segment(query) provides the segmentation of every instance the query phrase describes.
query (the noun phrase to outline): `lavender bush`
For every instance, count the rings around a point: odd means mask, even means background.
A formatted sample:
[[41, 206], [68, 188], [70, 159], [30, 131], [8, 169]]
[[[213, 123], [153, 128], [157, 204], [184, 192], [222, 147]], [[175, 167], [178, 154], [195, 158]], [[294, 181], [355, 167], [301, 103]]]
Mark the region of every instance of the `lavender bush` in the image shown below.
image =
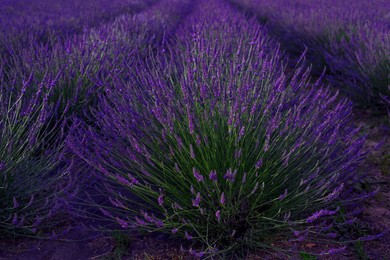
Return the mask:
[[160, 7], [167, 2], [163, 2], [136, 15], [126, 14], [117, 17], [111, 22], [89, 30], [80, 35], [69, 36], [63, 42], [43, 44], [39, 42], [32, 43], [29, 49], [20, 48], [10, 56], [10, 60], [3, 59], [4, 66], [1, 68], [4, 74], [3, 81], [9, 84], [22, 85], [22, 78], [30, 77], [28, 93], [37, 91], [40, 83], [45, 77], [55, 77], [55, 83], [48, 101], [53, 107], [56, 116], [51, 124], [57, 125], [59, 129], [64, 130], [67, 122], [63, 120], [60, 125], [56, 120], [65, 119], [71, 115], [85, 116], [84, 114], [88, 108], [95, 105], [97, 93], [105, 93], [108, 89], [103, 82], [110, 82], [114, 77], [118, 77], [129, 70], [133, 70], [139, 60], [151, 54], [151, 50], [155, 44], [162, 41], [165, 36], [164, 32], [169, 32], [180, 19], [181, 12], [187, 8], [189, 1], [178, 1], [165, 8], [163, 14]]
[[390, 7], [388, 1], [377, 0], [373, 1], [310, 1], [302, 0], [288, 1], [284, 0], [274, 1], [261, 0], [257, 1], [247, 0], [249, 1], [231, 1], [262, 18], [278, 36], [287, 48], [294, 53], [301, 53], [306, 47], [310, 56], [310, 61], [317, 65], [320, 74], [325, 65], [328, 72], [328, 79], [332, 84], [341, 88], [360, 105], [369, 106], [380, 109], [387, 106], [382, 96], [389, 97], [390, 53], [389, 13]]
[[[300, 66], [292, 73], [287, 73], [283, 56], [275, 43], [269, 39], [264, 29], [219, 1], [201, 1], [188, 22], [179, 29], [177, 43], [167, 54], [139, 67], [124, 80], [113, 81], [109, 94], [100, 96], [99, 108], [92, 111], [94, 126], [88, 126], [76, 118], [72, 134], [66, 141], [70, 149], [93, 168], [104, 182], [104, 193], [109, 203], [96, 205], [104, 216], [126, 230], [136, 228], [141, 230], [165, 232], [186, 240], [202, 251], [188, 250], [194, 256], [242, 254], [248, 249], [270, 248], [277, 239], [288, 239], [293, 242], [331, 237], [326, 227], [343, 202], [340, 197], [346, 184], [355, 178], [355, 167], [362, 156], [361, 148], [365, 138], [357, 138], [357, 132], [349, 123], [351, 104], [331, 93], [318, 82], [313, 86], [309, 82], [309, 71]], [[284, 248], [288, 253], [295, 250]]]
[[[111, 22], [89, 30], [80, 35], [69, 36], [62, 41], [43, 44], [34, 38], [28, 49], [21, 47], [16, 49], [8, 59], [3, 59], [0, 73], [2, 116], [1, 127], [3, 144], [1, 161], [2, 187], [1, 200], [5, 204], [1, 206], [2, 227], [9, 233], [18, 231], [37, 232], [39, 225], [47, 219], [52, 219], [62, 206], [71, 202], [62, 197], [72, 195], [67, 193], [68, 189], [75, 189], [74, 183], [67, 177], [70, 168], [75, 178], [74, 161], [68, 160], [71, 156], [62, 150], [62, 140], [66, 137], [68, 117], [74, 115], [88, 119], [85, 113], [88, 107], [93, 107], [98, 92], [104, 95], [109, 91], [102, 82], [111, 82], [113, 77], [118, 77], [123, 71], [132, 70], [132, 66], [140, 59], [150, 53], [150, 48], [154, 45], [154, 41], [161, 42], [165, 32], [171, 30], [180, 18], [182, 10], [188, 5], [188, 1], [178, 1], [162, 9], [162, 5], [151, 8], [140, 14], [125, 14], [117, 17]], [[49, 223], [45, 223], [44, 228], [50, 228]]]
[[[63, 213], [68, 199], [73, 195], [69, 193], [71, 185], [73, 185], [62, 159], [62, 145], [49, 146], [41, 140], [52, 140], [53, 136], [52, 131], [48, 127], [48, 122], [52, 116], [52, 107], [48, 102], [53, 86], [53, 79], [47, 78], [40, 85], [39, 89], [32, 95], [26, 95], [30, 84], [29, 79], [25, 81], [20, 91], [12, 88], [8, 85], [1, 85], [0, 92], [0, 220], [1, 239], [5, 236], [26, 235], [36, 234], [42, 232], [52, 232], [52, 228], [65, 220]], [[58, 218], [60, 212], [62, 216]]]

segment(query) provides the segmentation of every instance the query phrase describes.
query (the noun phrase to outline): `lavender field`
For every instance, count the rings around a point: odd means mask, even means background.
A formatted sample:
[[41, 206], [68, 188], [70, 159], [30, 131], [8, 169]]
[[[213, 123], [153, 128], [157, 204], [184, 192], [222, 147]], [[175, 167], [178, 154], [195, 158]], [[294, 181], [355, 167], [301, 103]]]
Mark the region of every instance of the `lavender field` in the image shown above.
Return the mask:
[[113, 0], [2, 0], [0, 8], [0, 259], [355, 259], [390, 259], [390, 55], [390, 2], [382, 0]]

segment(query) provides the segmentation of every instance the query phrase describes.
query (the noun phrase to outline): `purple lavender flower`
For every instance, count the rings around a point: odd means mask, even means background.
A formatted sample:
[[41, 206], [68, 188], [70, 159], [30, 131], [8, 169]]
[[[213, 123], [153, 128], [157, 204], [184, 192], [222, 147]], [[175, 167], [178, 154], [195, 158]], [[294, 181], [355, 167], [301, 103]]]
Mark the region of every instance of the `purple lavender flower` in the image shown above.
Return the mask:
[[263, 161], [264, 160], [260, 159], [256, 162], [255, 168], [258, 169], [263, 165]]
[[234, 182], [237, 171], [238, 170], [232, 171], [233, 170], [229, 168], [224, 176], [224, 179], [230, 181], [230, 182]]
[[242, 149], [241, 148], [235, 151], [235, 159], [239, 159], [241, 157], [242, 153]]
[[218, 221], [219, 222], [221, 218], [221, 211], [219, 210], [217, 210], [215, 214], [216, 217]]
[[140, 219], [136, 216], [135, 219], [138, 225], [143, 226], [148, 224], [144, 221]]
[[164, 225], [163, 221], [162, 221], [158, 219], [154, 219], [153, 222], [158, 228], [162, 228]]
[[326, 197], [325, 201], [327, 202], [332, 201], [338, 198], [340, 194], [344, 187], [344, 183], [340, 183], [342, 184], [338, 187], [331, 193]]
[[239, 139], [240, 139], [244, 136], [245, 132], [245, 126], [242, 126], [239, 133]]
[[378, 234], [374, 235], [370, 235], [358, 238], [359, 241], [369, 241], [377, 239], [383, 236], [389, 232], [387, 231], [383, 231], [385, 232], [382, 232]]
[[106, 216], [110, 218], [113, 218], [112, 214], [106, 210], [102, 208], [99, 208], [99, 210], [104, 214], [102, 215]]
[[158, 198], [158, 204], [161, 206], [163, 206], [164, 202], [164, 195], [162, 194], [160, 194]]
[[245, 171], [242, 178], [242, 184], [243, 186], [246, 182], [247, 177], [247, 173]]
[[151, 223], [153, 223], [154, 220], [153, 217], [149, 216], [150, 215], [146, 212], [143, 212], [143, 217], [144, 215], [145, 220]]
[[189, 253], [193, 256], [200, 258], [201, 258], [203, 257], [205, 253], [203, 251], [197, 252], [191, 248], [189, 249]]
[[224, 205], [226, 201], [225, 195], [224, 191], [221, 195], [220, 199], [220, 203], [223, 205]]
[[110, 197], [109, 196], [109, 200], [112, 205], [119, 208], [127, 209], [127, 207], [120, 201], [116, 198], [114, 199]]
[[191, 235], [190, 236], [186, 230], [185, 232], [185, 238], [188, 240], [192, 240], [193, 237]]
[[202, 144], [202, 142], [199, 135], [196, 135], [196, 143], [198, 147]]
[[344, 251], [345, 251], [346, 247], [345, 245], [344, 247], [338, 248], [333, 248], [329, 250], [325, 251], [323, 251], [319, 254], [322, 256], [326, 256], [335, 255], [340, 253]]
[[338, 212], [339, 208], [336, 208], [338, 209], [332, 211], [330, 210], [321, 210], [316, 212], [311, 216], [306, 219], [307, 224], [308, 223], [311, 223], [320, 218], [324, 216], [330, 216], [336, 214]]
[[279, 196], [278, 199], [281, 200], [285, 199], [287, 197], [288, 191], [289, 190], [285, 189], [284, 193]]
[[201, 196], [200, 192], [198, 192], [196, 198], [194, 199], [192, 199], [192, 205], [195, 207], [199, 207], [200, 202], [201, 200]]
[[195, 159], [195, 155], [192, 144], [190, 144], [190, 154], [192, 159]]
[[176, 140], [180, 151], [183, 146], [183, 143], [182, 139], [178, 136], [176, 136]]
[[125, 221], [118, 217], [116, 217], [116, 221], [120, 224], [122, 228], [128, 228], [129, 224]]
[[193, 167], [193, 174], [196, 179], [198, 182], [202, 182], [204, 181], [204, 177], [197, 171], [195, 167]]
[[209, 179], [213, 181], [217, 181], [217, 172], [214, 170], [212, 170], [209, 175]]
[[175, 164], [175, 169], [179, 174], [181, 172], [178, 164], [176, 162]]

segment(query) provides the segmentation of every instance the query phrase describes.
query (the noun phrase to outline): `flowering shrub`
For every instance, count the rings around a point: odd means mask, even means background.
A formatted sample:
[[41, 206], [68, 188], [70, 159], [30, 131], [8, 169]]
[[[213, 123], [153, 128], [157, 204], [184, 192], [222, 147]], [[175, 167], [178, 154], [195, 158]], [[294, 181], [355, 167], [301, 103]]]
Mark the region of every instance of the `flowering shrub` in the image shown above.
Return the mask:
[[198, 9], [193, 16], [178, 32], [178, 42], [164, 58], [138, 68], [137, 73], [130, 75], [126, 83], [119, 81], [108, 95], [101, 96], [99, 110], [93, 111], [95, 128], [84, 126], [82, 121], [76, 119], [72, 135], [67, 142], [70, 149], [98, 172], [104, 183], [109, 204], [97, 205], [104, 216], [120, 225], [123, 229], [138, 228], [142, 230], [166, 232], [185, 239], [202, 249], [201, 253], [192, 249], [190, 253], [200, 256], [210, 253], [237, 253], [248, 248], [271, 247], [272, 239], [284, 237], [290, 231], [292, 240], [310, 239], [308, 233], [329, 236], [324, 230], [325, 222], [318, 224], [320, 219], [325, 220], [337, 213], [344, 186], [355, 177], [355, 166], [362, 156], [361, 149], [364, 139], [356, 137], [356, 130], [348, 124], [351, 104], [326, 90], [309, 84], [308, 71], [299, 66], [293, 74], [286, 73], [282, 55], [274, 42], [269, 40], [263, 28], [252, 22], [247, 22], [243, 16], [217, 1], [205, 1], [198, 5], [207, 10], [202, 17]]
[[[46, 78], [40, 85], [37, 92], [32, 95], [27, 95], [29, 85], [29, 81], [24, 82], [21, 91], [12, 89], [7, 85], [1, 85], [0, 93], [0, 224], [1, 236], [15, 236], [15, 234], [32, 234], [52, 227], [65, 219], [55, 217], [63, 210], [67, 203], [65, 199], [69, 199], [72, 194], [69, 193], [71, 182], [66, 170], [66, 166], [61, 162], [62, 146], [54, 141], [52, 131], [48, 127], [48, 122], [52, 116], [52, 107], [47, 103], [53, 86], [53, 79]], [[49, 142], [57, 145], [47, 146]], [[40, 95], [45, 90], [46, 94]], [[43, 139], [48, 142], [43, 143]]]
[[390, 63], [389, 12], [390, 6], [388, 1], [377, 0], [373, 1], [317, 1], [297, 0], [293, 1], [285, 0], [269, 1], [265, 0], [257, 1], [231, 1], [266, 20], [272, 31], [276, 33], [286, 48], [293, 53], [301, 53], [306, 47], [311, 60], [321, 73], [325, 65], [328, 72], [327, 80], [344, 91], [360, 105], [375, 107], [381, 109], [387, 105], [381, 97], [390, 95], [388, 88], [389, 83]]
[[[149, 55], [154, 45], [160, 44], [166, 36], [164, 32], [171, 30], [176, 25], [180, 18], [180, 13], [187, 8], [188, 1], [179, 1], [175, 4], [172, 4], [165, 8], [163, 14], [160, 7], [164, 2], [143, 12], [135, 14], [127, 14], [116, 17], [112, 22], [104, 24], [96, 28], [91, 28], [83, 34], [69, 37], [63, 42], [43, 44], [34, 40], [29, 49], [20, 47], [12, 55], [9, 61], [5, 59], [1, 60], [4, 65], [0, 68], [3, 74], [2, 82], [16, 86], [22, 86], [24, 77], [31, 77], [27, 94], [36, 92], [40, 85], [41, 81], [48, 77], [56, 78], [47, 102], [52, 105], [56, 116], [51, 118], [50, 127], [57, 127], [57, 131], [67, 130], [67, 118], [73, 114], [88, 120], [88, 116], [84, 116], [87, 109], [96, 105], [96, 95], [109, 91], [105, 83], [119, 76], [128, 70], [132, 70], [134, 66], [140, 59]], [[41, 91], [47, 91], [41, 87]], [[60, 119], [64, 121], [58, 123]]]
[[[74, 115], [81, 117], [88, 123], [89, 117], [85, 113], [88, 107], [93, 107], [98, 92], [104, 95], [108, 90], [102, 82], [110, 82], [112, 78], [121, 75], [121, 70], [130, 69], [137, 60], [148, 54], [155, 41], [161, 42], [165, 31], [171, 30], [180, 19], [180, 13], [188, 5], [189, 1], [178, 1], [162, 10], [161, 5], [156, 8], [150, 8], [141, 14], [119, 16], [111, 22], [89, 30], [81, 35], [70, 37], [61, 42], [41, 43], [33, 38], [30, 49], [18, 48], [13, 52], [10, 60], [3, 59], [0, 70], [1, 138], [4, 142], [0, 146], [1, 199], [0, 210], [0, 227], [9, 233], [38, 232], [38, 228], [51, 229], [56, 222], [51, 222], [63, 205], [68, 205], [73, 194], [68, 193], [70, 189], [75, 192], [74, 178], [68, 178], [68, 171], [75, 177], [76, 169], [82, 166], [72, 160], [70, 155], [62, 150], [62, 141], [66, 137], [68, 117]], [[23, 80], [29, 74], [29, 80]], [[79, 184], [83, 179], [79, 176]], [[169, 17], [176, 14], [175, 18]]]

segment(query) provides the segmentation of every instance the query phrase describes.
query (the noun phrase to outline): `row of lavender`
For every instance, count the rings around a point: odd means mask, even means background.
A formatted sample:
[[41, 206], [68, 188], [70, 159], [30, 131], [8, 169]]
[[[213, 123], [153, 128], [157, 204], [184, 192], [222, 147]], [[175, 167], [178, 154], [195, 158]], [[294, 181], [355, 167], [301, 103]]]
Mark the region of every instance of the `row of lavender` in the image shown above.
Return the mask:
[[[347, 214], [345, 220], [336, 224], [332, 219], [341, 207], [350, 203], [349, 190], [342, 189], [358, 177], [355, 168], [362, 156], [361, 148], [365, 138], [358, 138], [357, 131], [348, 123], [352, 105], [345, 99], [340, 101], [319, 83], [312, 87], [308, 77], [309, 72], [301, 66], [292, 73], [286, 73], [284, 58], [276, 43], [268, 38], [266, 31], [254, 21], [249, 21], [239, 12], [229, 7], [225, 1], [199, 1], [192, 14], [176, 33], [176, 40], [166, 52], [142, 64], [123, 81], [120, 77], [106, 83], [112, 86], [110, 93], [99, 98], [98, 108], [93, 111], [93, 128], [77, 118], [67, 143], [72, 152], [84, 161], [105, 186], [98, 189], [108, 201], [102, 204], [98, 196], [94, 204], [101, 211], [101, 217], [126, 230], [141, 230], [162, 232], [186, 241], [191, 254], [201, 257], [213, 255], [242, 257], [250, 250], [261, 248], [281, 250], [289, 254], [298, 254], [301, 241], [318, 241], [337, 237], [335, 229], [351, 225], [354, 215]], [[340, 252], [344, 247], [340, 244], [325, 251], [316, 253], [322, 255]], [[281, 242], [281, 236], [290, 243], [288, 248], [272, 246]]]
[[[335, 230], [344, 228], [353, 222], [353, 214], [344, 213], [342, 222], [335, 222], [333, 216], [346, 207], [354, 207], [348, 185], [358, 178], [356, 167], [363, 156], [362, 147], [364, 140], [349, 122], [352, 104], [333, 95], [319, 83], [312, 84], [307, 70], [299, 63], [295, 72], [287, 71], [285, 58], [276, 43], [268, 37], [264, 28], [221, 0], [198, 1], [186, 21], [177, 26], [193, 2], [184, 0], [161, 0], [158, 4], [136, 15], [122, 15], [111, 22], [51, 45], [36, 44], [14, 56], [7, 68], [1, 70], [0, 115], [1, 137], [0, 228], [9, 233], [45, 233], [62, 220], [63, 212], [111, 221], [110, 229], [157, 231], [185, 240], [192, 254], [199, 257], [216, 254], [241, 256], [254, 249], [277, 249], [289, 254], [299, 253], [301, 241], [324, 241], [338, 236]], [[76, 184], [85, 176], [99, 184], [99, 194], [76, 192]], [[92, 205], [99, 213], [69, 207], [71, 201]], [[336, 247], [316, 254], [331, 254], [343, 250], [343, 243], [332, 242]], [[281, 238], [288, 242], [288, 249], [281, 244]]]
[[318, 1], [298, 0], [291, 1], [287, 0], [253, 0], [237, 1], [233, 0], [234, 3], [258, 16], [269, 25], [289, 51], [295, 53], [302, 53], [307, 47], [310, 60], [321, 71], [326, 66], [330, 82], [344, 91], [360, 105], [382, 109], [390, 104], [390, 1], [380, 0], [371, 1], [357, 0], [340, 1], [336, 0], [322, 0]]
[[24, 0], [5, 0], [0, 2], [0, 50], [3, 52], [7, 51], [12, 53], [20, 48], [27, 48], [31, 43], [42, 42], [58, 41], [76, 33], [81, 33], [85, 30], [113, 19], [111, 18], [121, 14], [132, 13], [136, 13], [157, 2], [154, 0], [143, 1], [133, 0], [122, 0], [76, 1], [74, 0], [63, 2], [55, 0], [37, 0], [33, 2]]
[[[102, 82], [110, 82], [110, 78], [118, 76], [121, 71], [131, 70], [138, 60], [147, 55], [155, 42], [161, 42], [165, 36], [164, 32], [171, 31], [188, 5], [189, 1], [178, 1], [168, 6], [166, 1], [162, 1], [160, 4], [134, 15], [123, 14], [113, 21], [94, 28], [90, 28], [83, 34], [70, 36], [61, 41], [42, 44], [38, 38], [32, 38], [28, 46], [19, 48], [9, 59], [2, 60], [0, 71], [0, 127], [1, 131], [0, 154], [0, 170], [1, 174], [0, 191], [1, 198], [0, 211], [0, 226], [3, 234], [36, 233], [38, 228], [48, 231], [52, 225], [59, 225], [58, 221], [67, 221], [62, 214], [69, 201], [75, 194], [75, 183], [79, 181], [74, 178], [70, 169], [73, 165], [72, 156], [66, 151], [64, 144], [69, 128], [71, 116], [78, 115], [88, 122], [88, 109], [96, 106], [96, 95], [109, 91]], [[61, 218], [55, 218], [60, 213]]]

